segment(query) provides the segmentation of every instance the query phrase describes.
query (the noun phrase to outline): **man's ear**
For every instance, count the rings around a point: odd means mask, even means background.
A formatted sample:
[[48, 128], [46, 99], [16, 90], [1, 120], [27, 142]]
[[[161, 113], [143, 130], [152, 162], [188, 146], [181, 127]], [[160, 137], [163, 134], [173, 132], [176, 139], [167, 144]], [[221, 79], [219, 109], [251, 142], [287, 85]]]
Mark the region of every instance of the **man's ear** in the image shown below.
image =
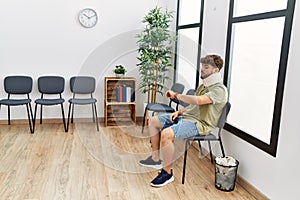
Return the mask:
[[220, 71], [218, 67], [215, 67], [214, 69], [214, 73], [219, 72]]

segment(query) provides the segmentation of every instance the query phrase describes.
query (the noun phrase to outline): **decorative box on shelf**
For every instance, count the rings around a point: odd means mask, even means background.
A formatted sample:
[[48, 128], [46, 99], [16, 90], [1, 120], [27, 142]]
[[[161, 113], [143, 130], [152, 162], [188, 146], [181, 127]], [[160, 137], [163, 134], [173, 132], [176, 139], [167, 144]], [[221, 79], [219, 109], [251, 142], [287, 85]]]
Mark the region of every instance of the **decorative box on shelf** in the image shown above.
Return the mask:
[[136, 84], [136, 79], [132, 77], [105, 77], [105, 97], [104, 108], [105, 112], [104, 114], [105, 122], [105, 126], [126, 126], [135, 125], [136, 121], [136, 98], [135, 94]]

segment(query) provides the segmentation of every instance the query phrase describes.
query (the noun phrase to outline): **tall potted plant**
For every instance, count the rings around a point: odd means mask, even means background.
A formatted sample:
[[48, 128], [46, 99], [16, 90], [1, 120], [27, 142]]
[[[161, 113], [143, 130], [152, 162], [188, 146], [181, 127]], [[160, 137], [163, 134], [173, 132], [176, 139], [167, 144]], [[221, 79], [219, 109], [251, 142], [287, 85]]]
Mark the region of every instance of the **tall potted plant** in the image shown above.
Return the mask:
[[155, 7], [154, 9], [150, 10], [148, 14], [144, 17], [142, 21], [145, 25], [145, 27], [140, 34], [137, 35], [138, 41], [137, 40], [139, 54], [138, 59], [140, 61], [137, 65], [139, 68], [139, 72], [141, 77], [141, 81], [139, 85], [140, 90], [144, 93], [148, 93], [148, 103], [156, 103], [156, 94], [158, 93], [163, 94], [163, 91], [165, 80], [168, 79], [168, 74], [166, 73], [172, 65], [170, 61], [174, 40], [174, 38], [171, 34], [169, 29], [171, 21], [173, 17], [172, 13], [167, 10], [163, 11], [161, 8]]

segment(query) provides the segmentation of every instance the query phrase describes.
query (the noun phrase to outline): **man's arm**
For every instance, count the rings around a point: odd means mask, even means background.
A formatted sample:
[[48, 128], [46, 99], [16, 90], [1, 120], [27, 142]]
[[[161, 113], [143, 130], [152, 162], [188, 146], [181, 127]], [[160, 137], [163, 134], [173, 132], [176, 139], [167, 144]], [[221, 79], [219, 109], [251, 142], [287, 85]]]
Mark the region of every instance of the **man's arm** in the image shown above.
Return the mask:
[[[170, 90], [166, 92], [166, 96], [169, 98], [174, 98], [187, 103], [194, 105], [201, 105], [208, 104], [212, 103], [211, 99], [206, 95], [195, 96], [193, 95], [186, 95], [174, 93], [174, 92]], [[171, 113], [170, 117], [170, 121], [172, 121], [172, 122], [179, 116], [183, 114], [183, 112], [187, 110], [189, 108], [187, 107], [186, 107], [182, 109], [173, 113]]]
[[179, 94], [174, 92], [170, 90], [169, 89], [166, 93], [166, 96], [170, 98], [174, 98], [189, 104], [195, 105], [199, 105], [210, 104], [212, 103], [211, 99], [206, 95], [205, 94], [203, 95], [198, 96], [190, 95]]

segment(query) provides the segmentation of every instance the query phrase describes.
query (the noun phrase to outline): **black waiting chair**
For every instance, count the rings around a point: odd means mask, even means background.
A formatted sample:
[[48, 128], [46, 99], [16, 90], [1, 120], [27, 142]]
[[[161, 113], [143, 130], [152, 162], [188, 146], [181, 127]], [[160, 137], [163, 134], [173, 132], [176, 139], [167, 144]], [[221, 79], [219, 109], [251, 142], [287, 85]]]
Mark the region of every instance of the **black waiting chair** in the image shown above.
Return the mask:
[[[176, 107], [176, 110], [178, 110], [179, 102], [180, 104], [179, 100], [175, 99], [170, 99], [169, 103], [168, 105], [163, 103], [148, 103], [145, 108], [143, 120], [142, 129], [142, 134], [144, 130], [144, 126], [146, 121], [146, 116], [148, 112], [148, 111], [152, 111], [152, 115], [156, 112], [165, 112], [170, 113], [175, 112], [175, 110], [172, 106], [172, 103], [175, 103]], [[184, 85], [183, 85], [180, 83], [174, 83], [171, 88], [171, 90], [179, 94], [182, 94], [184, 90]]]
[[[34, 131], [31, 121], [32, 122], [33, 117], [31, 104], [31, 100], [29, 94], [30, 94], [32, 90], [33, 82], [32, 78], [28, 76], [6, 76], [4, 80], [4, 87], [5, 91], [8, 95], [8, 99], [1, 99], [0, 102], [0, 106], [3, 105], [8, 106], [8, 122], [9, 126], [11, 124], [10, 117], [10, 110], [11, 106], [17, 106], [26, 105], [27, 112], [30, 130], [30, 131], [33, 135]], [[26, 98], [22, 97], [26, 96]], [[14, 98], [11, 97], [13, 96]], [[16, 97], [19, 96], [18, 98]]]
[[200, 141], [207, 141], [208, 143], [210, 154], [211, 161], [213, 164], [213, 159], [211, 146], [210, 141], [217, 141], [219, 142], [223, 158], [224, 156], [225, 158], [225, 154], [222, 142], [221, 135], [222, 128], [224, 127], [227, 117], [231, 107], [231, 103], [227, 102], [224, 107], [222, 111], [222, 113], [220, 117], [217, 125], [218, 131], [217, 135], [216, 135], [211, 132], [207, 135], [200, 135], [188, 138], [189, 139], [186, 139], [185, 147], [184, 160], [183, 169], [182, 180], [182, 184], [184, 184], [185, 174], [186, 167], [187, 153], [189, 147], [191, 142], [194, 141], [198, 141], [200, 151], [202, 155], [204, 155], [203, 154]]
[[[57, 76], [43, 76], [38, 78], [38, 89], [41, 94], [41, 98], [35, 100], [35, 108], [33, 124], [33, 128], [35, 128], [36, 115], [37, 111], [37, 106], [40, 105], [40, 124], [42, 124], [42, 114], [43, 106], [47, 106], [60, 105], [61, 107], [63, 123], [65, 132], [67, 132], [67, 130], [64, 111], [63, 104], [65, 101], [62, 97], [62, 93], [64, 92], [65, 84], [65, 80], [63, 77]], [[51, 96], [53, 97], [54, 95], [59, 98], [48, 98]]]
[[[68, 114], [67, 131], [69, 127], [70, 114], [71, 116], [71, 123], [73, 123], [74, 107], [75, 104], [80, 105], [88, 105], [88, 104], [92, 105], [93, 120], [96, 124], [97, 128], [97, 131], [99, 131], [99, 127], [97, 114], [96, 103], [97, 101], [93, 96], [95, 89], [96, 82], [94, 77], [86, 76], [74, 76], [76, 77], [71, 77], [70, 82], [70, 89], [73, 94], [73, 97], [69, 99], [69, 109]], [[82, 95], [86, 95], [90, 96], [88, 98], [84, 98], [80, 97], [80, 98], [76, 97], [77, 94], [81, 96]]]

